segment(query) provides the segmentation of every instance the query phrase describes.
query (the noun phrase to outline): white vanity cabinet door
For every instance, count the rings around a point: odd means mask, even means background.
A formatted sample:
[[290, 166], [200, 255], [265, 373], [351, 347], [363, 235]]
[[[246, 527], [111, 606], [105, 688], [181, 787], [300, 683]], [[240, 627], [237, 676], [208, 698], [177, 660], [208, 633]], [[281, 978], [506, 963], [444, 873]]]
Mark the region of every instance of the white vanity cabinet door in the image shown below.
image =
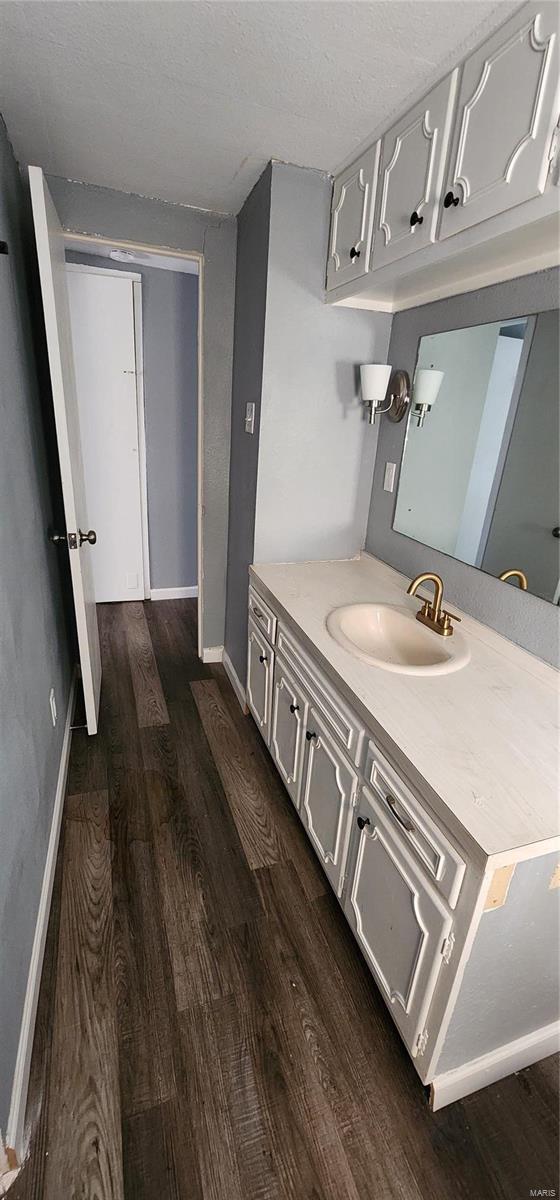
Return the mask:
[[274, 660], [274, 653], [252, 619], [249, 620], [248, 641], [247, 702], [265, 741], [269, 743], [271, 719], [272, 691]]
[[429, 1007], [449, 944], [448, 939], [453, 921], [446, 905], [418, 867], [403, 841], [390, 825], [372, 793], [364, 787], [353, 815], [358, 827], [353, 856], [355, 865], [348, 873], [345, 911], [375, 977], [387, 1001], [404, 1040], [413, 1056], [423, 1050], [422, 1035]]
[[379, 182], [379, 198], [371, 266], [374, 270], [432, 243], [436, 236], [441, 189], [458, 80], [458, 70], [455, 70], [383, 136]]
[[352, 802], [357, 793], [358, 776], [343, 755], [328, 727], [322, 722], [312, 705], [309, 710], [306, 733], [307, 753], [301, 810], [300, 814], [315, 849], [322, 862], [325, 871], [337, 895], [341, 896], [344, 880], [343, 875], [351, 826]]
[[358, 278], [367, 272], [370, 256], [380, 145], [379, 141], [371, 147], [353, 164], [337, 177], [334, 183], [327, 269], [327, 291]]
[[298, 807], [303, 759], [304, 737], [307, 719], [308, 702], [302, 689], [294, 680], [281, 659], [277, 657], [275, 665], [272, 722], [270, 749], [279, 772], [294, 804]]
[[528, 4], [468, 59], [464, 65], [459, 97], [455, 130], [441, 212], [440, 237], [445, 238], [507, 210], [542, 193], [547, 182], [551, 144], [558, 115], [559, 90], [558, 83], [559, 58], [556, 4]]

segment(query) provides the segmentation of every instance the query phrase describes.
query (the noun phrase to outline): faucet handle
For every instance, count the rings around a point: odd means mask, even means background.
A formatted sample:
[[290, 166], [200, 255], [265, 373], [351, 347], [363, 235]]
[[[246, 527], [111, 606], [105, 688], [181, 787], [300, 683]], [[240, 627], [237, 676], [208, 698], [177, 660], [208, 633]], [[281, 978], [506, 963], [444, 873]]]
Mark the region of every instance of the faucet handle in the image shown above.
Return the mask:
[[446, 610], [442, 610], [440, 616], [439, 623], [441, 626], [441, 630], [445, 637], [453, 634], [454, 628], [452, 622], [455, 621], [460, 622], [461, 618]]
[[442, 615], [444, 618], [448, 618], [454, 621], [461, 622], [462, 618], [446, 610], [442, 610]]

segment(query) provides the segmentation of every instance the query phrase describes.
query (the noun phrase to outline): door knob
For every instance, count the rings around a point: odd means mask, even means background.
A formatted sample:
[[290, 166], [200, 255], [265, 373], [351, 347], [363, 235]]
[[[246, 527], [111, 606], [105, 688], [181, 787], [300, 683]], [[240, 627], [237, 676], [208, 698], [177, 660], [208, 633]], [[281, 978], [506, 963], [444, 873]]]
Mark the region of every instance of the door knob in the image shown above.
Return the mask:
[[66, 542], [67, 540], [66, 534], [55, 531], [49, 531], [48, 536], [49, 540], [55, 545], [59, 545]]
[[455, 197], [452, 191], [448, 191], [444, 199], [443, 203], [445, 208], [448, 208], [452, 206], [456, 207], [459, 203], [459, 197]]
[[84, 533], [79, 529], [79, 543], [80, 547], [84, 542], [88, 542], [91, 545], [95, 545], [97, 540], [97, 536], [95, 530], [90, 530], [86, 533]]
[[410, 221], [410, 226], [413, 227], [418, 224], [419, 225], [423, 223], [423, 216], [419, 215], [416, 210], [411, 214]]
[[358, 827], [363, 830], [365, 826], [371, 823], [369, 818], [358, 817], [357, 820]]

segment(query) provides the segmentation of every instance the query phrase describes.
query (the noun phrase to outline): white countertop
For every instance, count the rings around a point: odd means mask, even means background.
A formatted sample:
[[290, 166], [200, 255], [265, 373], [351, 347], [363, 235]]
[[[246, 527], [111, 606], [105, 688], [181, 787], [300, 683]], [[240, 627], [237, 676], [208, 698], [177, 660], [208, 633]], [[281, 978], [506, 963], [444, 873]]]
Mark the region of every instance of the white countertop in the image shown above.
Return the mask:
[[560, 834], [558, 783], [558, 672], [464, 613], [461, 629], [470, 644], [471, 658], [467, 666], [452, 674], [430, 678], [391, 673], [360, 661], [335, 642], [326, 629], [327, 614], [339, 605], [371, 601], [407, 604], [416, 611], [419, 600], [405, 595], [409, 580], [378, 560], [364, 553], [358, 559], [323, 562], [257, 565], [250, 569], [257, 587], [268, 593], [274, 608], [296, 626], [320, 664], [374, 732], [384, 733], [399, 753], [428, 786], [447, 811], [450, 829], [462, 829], [487, 857], [511, 852], [511, 861], [554, 850]]

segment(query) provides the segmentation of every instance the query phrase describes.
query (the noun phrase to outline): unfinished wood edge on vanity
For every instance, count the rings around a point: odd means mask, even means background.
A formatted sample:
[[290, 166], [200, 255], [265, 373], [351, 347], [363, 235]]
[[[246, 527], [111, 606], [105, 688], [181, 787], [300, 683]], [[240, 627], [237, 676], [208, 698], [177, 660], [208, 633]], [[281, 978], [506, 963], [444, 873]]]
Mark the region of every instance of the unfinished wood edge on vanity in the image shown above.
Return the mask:
[[179, 587], [150, 588], [150, 599], [153, 601], [175, 599], [194, 598], [198, 596], [198, 585]]
[[240, 680], [229, 655], [224, 647], [222, 658], [222, 664], [234, 691], [234, 692], [244, 714], [248, 714], [249, 711], [246, 698], [246, 691]]
[[71, 728], [78, 672], [74, 672], [69, 691], [64, 732], [43, 878], [28, 975], [6, 1131], [6, 1149], [16, 1155], [17, 1162], [21, 1164], [28, 1149], [25, 1119], [32, 1050], [43, 962], [50, 911], [63, 811], [71, 743]]
[[461, 1066], [435, 1077], [430, 1084], [430, 1108], [435, 1111], [497, 1081], [525, 1068], [557, 1052], [560, 1048], [560, 1023], [554, 1022], [493, 1050], [488, 1053]]
[[208, 647], [203, 647], [202, 652], [202, 662], [210, 664], [215, 663], [221, 663], [223, 659], [224, 649], [223, 645], [218, 646]]

